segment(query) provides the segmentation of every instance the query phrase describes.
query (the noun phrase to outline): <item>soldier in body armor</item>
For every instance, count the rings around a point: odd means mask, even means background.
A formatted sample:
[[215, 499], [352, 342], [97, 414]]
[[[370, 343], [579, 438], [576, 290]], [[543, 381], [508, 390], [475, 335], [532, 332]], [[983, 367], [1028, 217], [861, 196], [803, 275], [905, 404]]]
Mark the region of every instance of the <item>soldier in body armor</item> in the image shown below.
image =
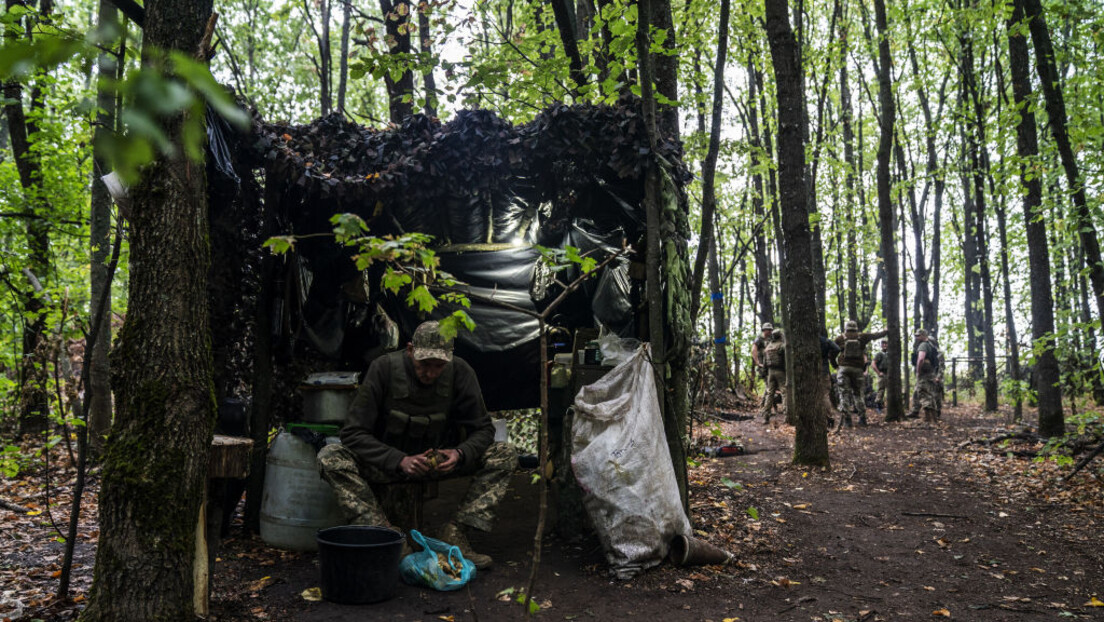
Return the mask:
[[[763, 361], [763, 352], [771, 340], [772, 334], [774, 327], [770, 322], [764, 322], [761, 328], [761, 334], [753, 341], [751, 349], [751, 354], [756, 373], [757, 378], [762, 379], [766, 385], [768, 375], [768, 371]], [[765, 392], [760, 404], [761, 409], [766, 406], [766, 396], [769, 394]]]
[[845, 323], [844, 333], [836, 337], [835, 341], [841, 351], [837, 358], [838, 368], [837, 374], [841, 417], [840, 425], [851, 427], [853, 415], [858, 415], [859, 425], [866, 425], [865, 406], [863, 402], [865, 353], [866, 344], [873, 340], [886, 336], [889, 331], [882, 331], [875, 333], [860, 333], [857, 322], [850, 320]]
[[920, 329], [915, 332], [916, 345], [913, 362], [916, 372], [917, 383], [913, 401], [915, 409], [923, 414], [924, 421], [929, 422], [939, 421], [941, 413], [941, 390], [939, 386], [939, 352], [934, 343], [930, 341], [927, 331]]
[[785, 343], [782, 329], [773, 329], [771, 339], [764, 349], [762, 362], [767, 370], [767, 382], [762, 410], [763, 422], [768, 424], [773, 412], [774, 406], [777, 400], [776, 394], [780, 395], [785, 389], [786, 378], [785, 365]]
[[475, 373], [465, 361], [453, 355], [453, 343], [441, 336], [438, 323], [433, 321], [419, 325], [406, 349], [377, 358], [368, 368], [341, 432], [341, 444], [327, 445], [318, 455], [322, 478], [330, 484], [350, 524], [389, 526], [393, 524], [380, 504], [371, 487], [472, 475], [471, 485], [449, 522], [439, 534], [440, 539], [457, 546], [479, 569], [491, 565], [491, 557], [473, 552], [467, 538], [470, 530], [490, 531], [495, 515], [495, 508], [507, 492], [510, 477], [517, 464], [517, 453], [510, 445], [494, 442], [494, 427], [485, 406]]

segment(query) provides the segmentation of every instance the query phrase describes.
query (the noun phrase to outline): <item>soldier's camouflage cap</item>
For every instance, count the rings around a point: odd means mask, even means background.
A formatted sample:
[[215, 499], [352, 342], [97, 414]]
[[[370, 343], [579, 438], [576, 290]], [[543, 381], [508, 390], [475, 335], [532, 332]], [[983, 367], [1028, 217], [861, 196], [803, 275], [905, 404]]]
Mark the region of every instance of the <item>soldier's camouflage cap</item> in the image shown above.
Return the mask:
[[845, 332], [857, 331], [859, 330], [857, 321], [850, 320], [845, 323]]
[[432, 359], [448, 361], [452, 360], [454, 343], [453, 339], [446, 339], [441, 335], [438, 321], [427, 321], [419, 325], [413, 335], [411, 342], [413, 347], [412, 356], [415, 360], [423, 360]]
[[762, 331], [773, 331], [774, 329], [773, 324], [768, 322], [764, 322], [761, 328]]

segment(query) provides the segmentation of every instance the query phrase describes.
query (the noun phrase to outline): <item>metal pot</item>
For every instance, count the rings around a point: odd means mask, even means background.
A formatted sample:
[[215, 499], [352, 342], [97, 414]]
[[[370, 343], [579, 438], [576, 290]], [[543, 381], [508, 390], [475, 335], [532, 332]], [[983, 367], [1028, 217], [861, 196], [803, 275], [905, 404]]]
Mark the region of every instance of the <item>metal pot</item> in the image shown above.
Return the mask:
[[357, 373], [350, 371], [336, 371], [311, 374], [299, 387], [303, 400], [303, 422], [344, 424], [349, 409], [356, 395], [357, 385]]

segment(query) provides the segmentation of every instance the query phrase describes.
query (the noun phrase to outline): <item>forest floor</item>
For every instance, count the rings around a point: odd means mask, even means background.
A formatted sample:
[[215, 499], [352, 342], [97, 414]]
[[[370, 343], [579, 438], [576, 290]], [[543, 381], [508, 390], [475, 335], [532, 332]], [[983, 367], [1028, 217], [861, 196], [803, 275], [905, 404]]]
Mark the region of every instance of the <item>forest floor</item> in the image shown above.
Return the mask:
[[[791, 620], [856, 621], [941, 619], [1011, 621], [1067, 618], [1104, 620], [1104, 548], [1100, 547], [1104, 513], [1104, 460], [1099, 459], [1066, 484], [1058, 479], [1071, 468], [1015, 455], [1037, 447], [1028, 445], [992, 447], [968, 441], [994, 438], [1011, 430], [1003, 414], [985, 415], [968, 406], [946, 410], [941, 424], [880, 422], [830, 435], [831, 469], [805, 469], [791, 466], [792, 428], [748, 419], [720, 422], [718, 431], [746, 447], [743, 456], [704, 459], [690, 470], [692, 514], [696, 535], [737, 554], [733, 565], [678, 568], [665, 563], [627, 582], [610, 581], [598, 541], [570, 544], [546, 536], [534, 595], [542, 607], [536, 619], [596, 621], [646, 619], [670, 621]], [[506, 594], [525, 585], [537, 514], [536, 489], [522, 472], [500, 511], [499, 525], [491, 536], [472, 538], [476, 549], [495, 556], [495, 568], [478, 574], [468, 590], [445, 593], [401, 585], [394, 599], [374, 605], [346, 606], [308, 600], [303, 593], [319, 584], [317, 555], [286, 553], [268, 547], [236, 526], [219, 553], [213, 576], [212, 621], [511, 620], [523, 618], [523, 608]], [[43, 500], [42, 470], [0, 481], [0, 499], [32, 510], [31, 515], [0, 508], [0, 619], [16, 599], [23, 605], [23, 619], [63, 620], [75, 618], [90, 586], [95, 542], [95, 478], [85, 505], [70, 602], [54, 601], [61, 549], [50, 519], [64, 526], [69, 483], [60, 458], [53, 470], [50, 512]], [[429, 521], [438, 520], [458, 491], [443, 487], [439, 498], [426, 504]]]

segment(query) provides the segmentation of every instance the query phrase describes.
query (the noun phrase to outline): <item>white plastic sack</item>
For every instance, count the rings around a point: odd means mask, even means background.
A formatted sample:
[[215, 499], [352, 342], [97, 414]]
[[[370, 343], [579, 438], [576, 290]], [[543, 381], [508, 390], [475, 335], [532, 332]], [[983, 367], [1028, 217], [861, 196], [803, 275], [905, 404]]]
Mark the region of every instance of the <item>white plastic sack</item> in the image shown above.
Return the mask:
[[596, 383], [583, 387], [575, 398], [575, 415], [572, 430], [572, 467], [584, 495], [584, 503], [604, 548], [613, 574], [620, 579], [627, 579], [659, 563], [667, 554], [668, 543], [677, 535], [690, 535], [691, 527], [683, 510], [667, 444], [647, 344], [636, 350], [632, 357], [614, 368]]

